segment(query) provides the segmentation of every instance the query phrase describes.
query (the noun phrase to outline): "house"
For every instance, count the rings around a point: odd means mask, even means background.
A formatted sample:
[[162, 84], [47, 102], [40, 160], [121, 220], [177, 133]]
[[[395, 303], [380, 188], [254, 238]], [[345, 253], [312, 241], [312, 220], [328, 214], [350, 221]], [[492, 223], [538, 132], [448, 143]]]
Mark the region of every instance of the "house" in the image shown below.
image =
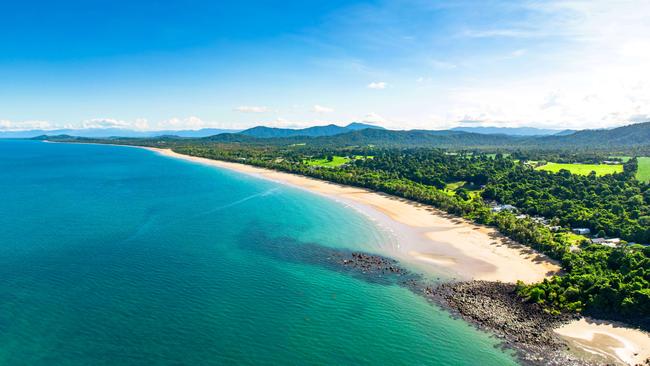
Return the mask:
[[491, 208], [493, 209], [490, 209], [494, 212], [509, 211], [515, 211], [516, 209], [517, 208], [511, 205], [506, 204], [504, 205], [497, 205]]
[[590, 229], [586, 228], [576, 228], [572, 229], [572, 232], [579, 235], [587, 235], [591, 233]]
[[598, 244], [611, 247], [615, 247], [619, 245], [621, 241], [620, 238], [612, 238], [608, 239], [602, 238], [593, 238], [595, 239], [591, 239], [591, 243]]
[[549, 224], [549, 220], [543, 217], [539, 216], [536, 216], [532, 218], [533, 221], [540, 224], [544, 225], [548, 225]]
[[550, 226], [548, 227], [550, 231], [555, 232], [559, 231], [563, 228], [560, 226]]

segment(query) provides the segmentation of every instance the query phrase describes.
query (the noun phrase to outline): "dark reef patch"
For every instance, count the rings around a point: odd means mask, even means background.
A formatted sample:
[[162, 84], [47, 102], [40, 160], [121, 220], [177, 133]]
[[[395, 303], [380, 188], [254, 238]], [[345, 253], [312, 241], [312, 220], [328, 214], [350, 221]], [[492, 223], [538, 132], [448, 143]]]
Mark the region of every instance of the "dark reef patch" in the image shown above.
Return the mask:
[[539, 305], [525, 302], [516, 294], [515, 285], [498, 282], [480, 281], [433, 283], [422, 276], [403, 267], [396, 260], [378, 255], [329, 247], [313, 243], [305, 243], [287, 237], [274, 238], [266, 235], [261, 229], [247, 232], [242, 249], [251, 250], [280, 261], [320, 266], [373, 284], [402, 286], [451, 312], [452, 316], [461, 318], [479, 329], [489, 332], [501, 340], [502, 347], [513, 350], [522, 363], [532, 365], [588, 365], [593, 364], [581, 360], [567, 352], [568, 345], [554, 333], [553, 329], [580, 316], [569, 314], [552, 315], [544, 311]]

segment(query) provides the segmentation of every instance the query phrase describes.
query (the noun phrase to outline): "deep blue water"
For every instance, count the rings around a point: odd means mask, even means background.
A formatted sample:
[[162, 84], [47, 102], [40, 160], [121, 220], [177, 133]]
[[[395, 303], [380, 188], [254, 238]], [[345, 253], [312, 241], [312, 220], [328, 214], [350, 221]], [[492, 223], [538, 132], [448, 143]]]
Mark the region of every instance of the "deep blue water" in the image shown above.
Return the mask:
[[[495, 341], [401, 287], [371, 283], [307, 261], [287, 260], [309, 245], [375, 251], [388, 237], [355, 211], [321, 197], [265, 180], [161, 156], [138, 148], [0, 140], [0, 365], [176, 365], [271, 364], [501, 365], [514, 363], [510, 357], [495, 347]], [[278, 256], [268, 250], [270, 244], [287, 251]]]

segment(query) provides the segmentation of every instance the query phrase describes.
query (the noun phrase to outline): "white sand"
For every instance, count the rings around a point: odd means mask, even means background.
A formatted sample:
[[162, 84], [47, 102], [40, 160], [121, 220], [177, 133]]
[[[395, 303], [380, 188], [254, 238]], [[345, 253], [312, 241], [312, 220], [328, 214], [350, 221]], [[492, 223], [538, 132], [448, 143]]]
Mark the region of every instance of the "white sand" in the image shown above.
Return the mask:
[[595, 361], [632, 365], [643, 364], [646, 359], [650, 358], [650, 335], [639, 330], [617, 326], [615, 323], [588, 320], [584, 318], [572, 322], [555, 330], [561, 337], [567, 340], [572, 348]]
[[164, 155], [217, 167], [229, 169], [302, 188], [340, 201], [361, 211], [392, 232], [398, 241], [389, 250], [391, 255], [410, 262], [425, 270], [455, 278], [511, 282], [519, 280], [530, 283], [539, 281], [559, 271], [558, 264], [546, 257], [524, 246], [514, 243], [498, 233], [495, 229], [475, 224], [466, 220], [453, 217], [431, 207], [395, 197], [359, 188], [344, 186], [307, 177], [255, 167], [248, 165], [182, 155], [167, 149], [148, 148]]

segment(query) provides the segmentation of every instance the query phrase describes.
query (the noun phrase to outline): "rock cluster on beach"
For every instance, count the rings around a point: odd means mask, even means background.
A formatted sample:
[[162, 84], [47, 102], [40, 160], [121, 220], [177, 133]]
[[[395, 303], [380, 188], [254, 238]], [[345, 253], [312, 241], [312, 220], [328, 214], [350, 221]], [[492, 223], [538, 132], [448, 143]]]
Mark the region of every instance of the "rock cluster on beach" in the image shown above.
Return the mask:
[[453, 315], [461, 318], [478, 328], [493, 334], [500, 339], [502, 346], [514, 350], [522, 363], [532, 365], [588, 365], [593, 364], [580, 359], [567, 352], [568, 346], [553, 330], [566, 322], [573, 320], [577, 316], [568, 314], [552, 315], [546, 312], [538, 305], [523, 301], [515, 292], [515, 285], [497, 282], [477, 281], [442, 283], [433, 283], [419, 274], [405, 268], [396, 260], [378, 255], [325, 246], [314, 243], [302, 243], [290, 238], [272, 238], [256, 231], [242, 243], [249, 243], [245, 248], [259, 252], [279, 260], [316, 265], [335, 271], [341, 272], [364, 281], [381, 285], [399, 285], [450, 311]]
[[576, 318], [576, 316], [567, 314], [551, 315], [536, 304], [527, 303], [515, 294], [515, 285], [497, 282], [479, 281], [444, 283], [433, 285], [428, 284], [422, 277], [403, 268], [394, 260], [371, 254], [354, 252], [347, 254], [338, 253], [333, 258], [348, 271], [361, 271], [365, 277], [395, 275], [395, 282], [449, 310], [455, 315], [460, 317], [481, 329], [490, 332], [502, 340], [502, 346], [515, 350], [521, 362], [533, 365], [586, 365], [590, 364], [571, 356], [566, 352], [567, 346], [552, 330], [564, 323]]
[[351, 255], [352, 259], [343, 259], [342, 263], [347, 266], [358, 268], [366, 272], [380, 272], [383, 274], [389, 273], [396, 274], [406, 274], [405, 270], [398, 266], [396, 261], [379, 256], [356, 252], [352, 252]]
[[526, 302], [516, 295], [514, 284], [484, 281], [470, 281], [468, 282], [445, 283], [432, 287], [427, 287], [424, 292], [426, 296], [445, 306], [455, 314], [502, 339], [503, 345], [516, 350], [521, 360], [529, 364], [542, 365], [582, 365], [587, 363], [570, 356], [565, 351], [568, 347], [552, 330], [571, 320], [576, 319], [576, 315], [568, 314], [552, 315], [542, 309], [539, 305]]

